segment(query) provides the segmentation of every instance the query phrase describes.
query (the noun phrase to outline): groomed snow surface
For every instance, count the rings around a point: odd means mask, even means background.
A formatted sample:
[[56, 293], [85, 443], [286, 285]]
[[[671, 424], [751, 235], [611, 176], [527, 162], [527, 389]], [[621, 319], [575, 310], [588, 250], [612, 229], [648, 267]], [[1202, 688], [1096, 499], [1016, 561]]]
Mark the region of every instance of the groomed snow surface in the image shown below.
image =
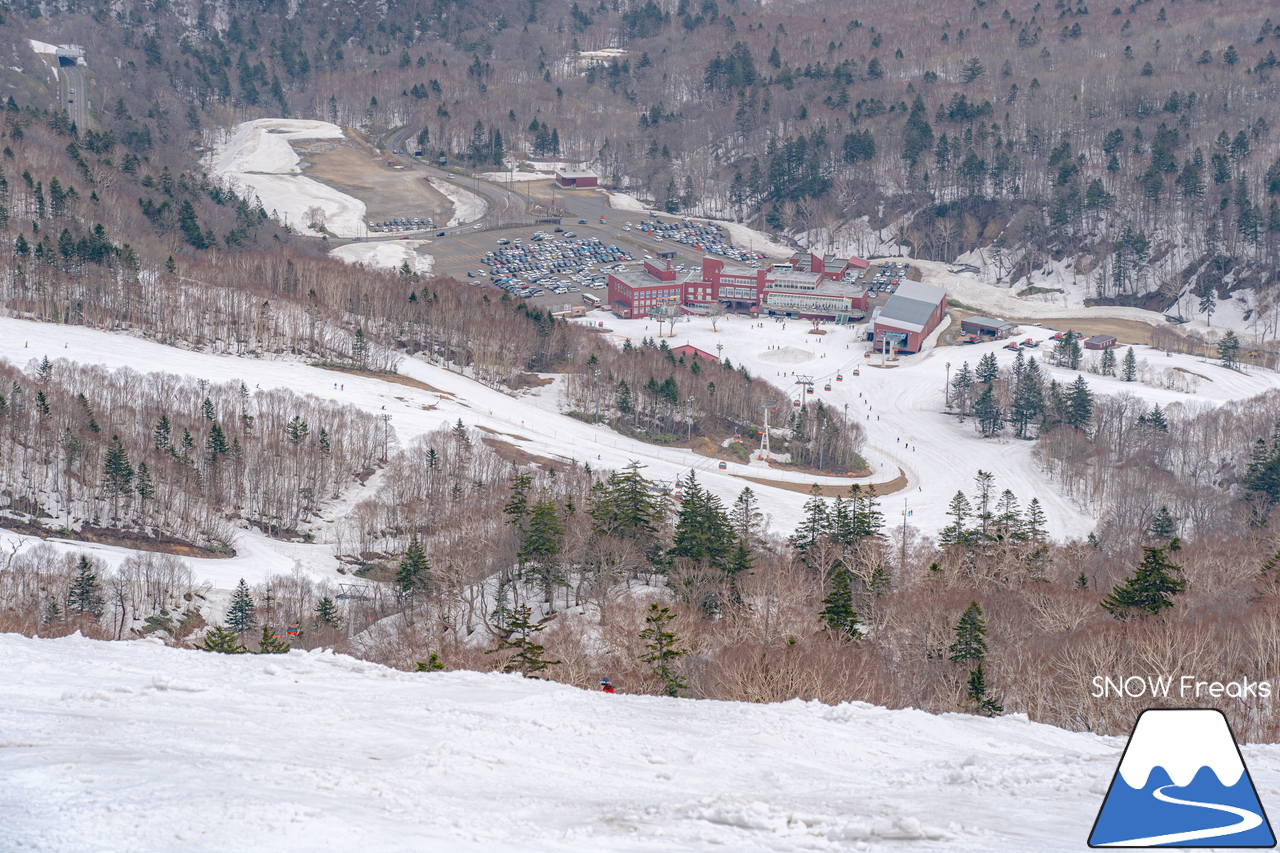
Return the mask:
[[414, 272], [424, 275], [430, 273], [435, 259], [431, 255], [417, 252], [417, 247], [428, 244], [426, 240], [396, 241], [351, 243], [331, 249], [329, 254], [348, 263], [362, 265], [367, 267], [399, 269], [406, 261]]
[[454, 206], [454, 211], [453, 215], [445, 227], [453, 227], [475, 221], [483, 217], [487, 209], [487, 202], [480, 196], [470, 191], [463, 189], [452, 182], [429, 176], [428, 178], [432, 186], [446, 196]]
[[216, 146], [208, 161], [212, 176], [234, 182], [239, 192], [257, 197], [269, 214], [299, 230], [307, 230], [306, 210], [317, 205], [326, 213], [325, 228], [338, 237], [362, 236], [365, 232], [366, 205], [357, 199], [301, 174], [300, 159], [289, 143], [296, 140], [345, 138], [341, 128], [328, 122], [285, 119], [260, 119], [239, 124], [226, 140]]
[[[798, 701], [761, 705], [605, 694], [510, 676], [467, 672], [405, 673], [325, 652], [230, 656], [171, 649], [151, 640], [105, 643], [74, 637], [47, 641], [0, 634], [0, 781], [0, 849], [79, 853], [127, 851], [440, 851], [444, 853], [670, 851], [1081, 851], [1124, 745], [1123, 739], [1071, 733], [1014, 716], [995, 719], [886, 710], [860, 703], [833, 706]], [[1263, 801], [1280, 780], [1276, 747], [1245, 749]]]

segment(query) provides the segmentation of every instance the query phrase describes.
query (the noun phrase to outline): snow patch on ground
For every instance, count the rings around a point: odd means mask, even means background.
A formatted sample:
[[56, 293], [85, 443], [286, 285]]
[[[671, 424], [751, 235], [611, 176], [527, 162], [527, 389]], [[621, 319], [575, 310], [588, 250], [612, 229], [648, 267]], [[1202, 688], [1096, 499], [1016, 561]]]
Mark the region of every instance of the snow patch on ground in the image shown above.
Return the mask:
[[366, 205], [359, 200], [301, 174], [300, 158], [289, 143], [294, 140], [344, 138], [341, 128], [328, 122], [285, 119], [261, 119], [239, 124], [225, 140], [217, 144], [207, 159], [210, 174], [234, 185], [238, 191], [257, 197], [265, 211], [294, 228], [311, 233], [306, 223], [306, 210], [317, 205], [325, 212], [327, 230], [340, 237], [362, 236], [365, 232]]
[[445, 227], [453, 227], [475, 221], [483, 217], [489, 206], [481, 196], [459, 187], [453, 182], [428, 176], [431, 185], [447, 197], [452, 203], [454, 207], [454, 214]]
[[[282, 851], [402, 851], [407, 847], [463, 853], [719, 850], [742, 851], [895, 849], [912, 840], [922, 849], [990, 853], [1081, 850], [1125, 741], [1031, 723], [1019, 714], [995, 719], [885, 709], [858, 702], [831, 706], [797, 700], [771, 705], [672, 699], [588, 691], [554, 683], [476, 672], [406, 673], [327, 652], [229, 656], [168, 648], [153, 640], [105, 643], [74, 637], [46, 641], [1, 634], [0, 775], [5, 781], [6, 847], [67, 853], [178, 849], [199, 853], [267, 847]], [[1280, 786], [1280, 756], [1272, 746], [1244, 747], [1253, 780], [1265, 791]]]
[[57, 50], [57, 46], [32, 39], [27, 39], [34, 53], [41, 54], [55, 54]]
[[389, 241], [353, 243], [334, 248], [329, 254], [350, 264], [382, 268], [399, 269], [406, 261], [413, 271], [420, 274], [430, 273], [434, 263], [434, 256], [416, 251], [419, 246], [425, 245], [430, 241], [422, 240], [414, 240], [404, 241]]

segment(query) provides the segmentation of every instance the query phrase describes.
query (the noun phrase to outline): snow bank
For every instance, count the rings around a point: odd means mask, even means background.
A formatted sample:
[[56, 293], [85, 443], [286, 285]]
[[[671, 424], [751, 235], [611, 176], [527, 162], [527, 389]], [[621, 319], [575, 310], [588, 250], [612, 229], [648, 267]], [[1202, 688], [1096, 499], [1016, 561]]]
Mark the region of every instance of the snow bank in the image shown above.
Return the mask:
[[475, 221], [483, 217], [488, 207], [486, 201], [480, 196], [458, 186], [453, 182], [428, 176], [431, 185], [447, 197], [452, 203], [454, 207], [454, 214], [445, 227], [453, 227]]
[[337, 247], [330, 251], [330, 255], [351, 264], [382, 268], [399, 269], [406, 261], [412, 270], [420, 274], [428, 274], [433, 267], [434, 259], [431, 255], [417, 252], [417, 247], [424, 245], [429, 241], [421, 240], [405, 240], [353, 243]]
[[[405, 673], [326, 652], [231, 656], [170, 649], [154, 641], [103, 643], [76, 637], [47, 641], [0, 634], [0, 747], [5, 847], [66, 853], [180, 849], [192, 853], [255, 849], [392, 853], [410, 848], [458, 853], [716, 850], [740, 851], [894, 849], [913, 839], [920, 849], [993, 853], [1082, 850], [1124, 741], [1034, 724], [1019, 715], [993, 719], [884, 709], [857, 702], [833, 706], [797, 701], [766, 705], [662, 698], [586, 691], [554, 683], [472, 672]], [[1245, 748], [1253, 780], [1265, 791], [1280, 782], [1280, 760], [1272, 748]]]
[[764, 361], [788, 364], [800, 364], [815, 359], [815, 353], [795, 347], [788, 346], [774, 350], [768, 350], [759, 354], [759, 358]]
[[31, 39], [27, 39], [33, 51], [38, 54], [55, 54], [58, 46]]
[[229, 181], [258, 198], [268, 213], [298, 229], [306, 229], [306, 210], [317, 205], [325, 211], [327, 230], [340, 237], [362, 236], [365, 232], [366, 207], [363, 202], [301, 174], [300, 159], [290, 144], [293, 140], [345, 138], [340, 127], [327, 122], [285, 119], [261, 119], [239, 124], [229, 138], [217, 145], [206, 161], [212, 175]]

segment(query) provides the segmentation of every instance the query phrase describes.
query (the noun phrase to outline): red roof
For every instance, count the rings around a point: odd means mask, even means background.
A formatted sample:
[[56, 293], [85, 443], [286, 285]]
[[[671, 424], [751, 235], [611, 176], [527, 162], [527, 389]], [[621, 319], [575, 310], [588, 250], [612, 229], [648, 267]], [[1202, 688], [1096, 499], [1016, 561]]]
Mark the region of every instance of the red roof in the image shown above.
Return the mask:
[[688, 344], [672, 348], [672, 352], [678, 356], [689, 356], [699, 358], [704, 358], [716, 361], [720, 360], [717, 356], [708, 352], [699, 349]]

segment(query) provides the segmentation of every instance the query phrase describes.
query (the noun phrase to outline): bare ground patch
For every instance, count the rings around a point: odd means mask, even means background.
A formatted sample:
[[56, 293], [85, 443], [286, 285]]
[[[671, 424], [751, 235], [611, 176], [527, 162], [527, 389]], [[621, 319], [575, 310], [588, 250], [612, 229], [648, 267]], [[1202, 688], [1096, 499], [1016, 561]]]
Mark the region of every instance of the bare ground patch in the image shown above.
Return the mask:
[[5, 518], [0, 521], [0, 526], [14, 532], [38, 537], [45, 540], [52, 539], [75, 541], [124, 548], [141, 551], [164, 553], [191, 558], [218, 559], [235, 557], [235, 550], [215, 551], [199, 547], [179, 539], [161, 536], [153, 537], [141, 532], [103, 529], [86, 525], [79, 531], [64, 529], [54, 530], [35, 523], [13, 518]]
[[[794, 492], [808, 494], [813, 490], [813, 484], [806, 485], [792, 482], [740, 475], [734, 475], [741, 479], [767, 486], [783, 489]], [[903, 470], [899, 468], [899, 476], [883, 483], [868, 484], [874, 487], [878, 496], [884, 496], [904, 489], [907, 484], [907, 478]], [[826, 497], [848, 496], [850, 487], [839, 485], [819, 485], [820, 495]]]
[[550, 470], [563, 471], [566, 467], [564, 462], [546, 457], [529, 453], [509, 442], [487, 436], [480, 438], [482, 442], [495, 451], [498, 456], [504, 460], [519, 465], [535, 465]]
[[387, 166], [385, 157], [361, 144], [350, 140], [319, 140], [297, 143], [293, 146], [303, 160], [302, 168], [305, 175], [352, 196], [365, 203], [369, 220], [380, 221], [398, 217], [420, 217], [433, 219], [437, 226], [443, 226], [452, 216], [453, 204], [431, 185], [424, 175], [414, 170]]
[[440, 390], [424, 382], [395, 373], [383, 373], [353, 368], [348, 368], [330, 364], [315, 363], [311, 365], [325, 370], [402, 385], [444, 396], [454, 397], [453, 393]]

